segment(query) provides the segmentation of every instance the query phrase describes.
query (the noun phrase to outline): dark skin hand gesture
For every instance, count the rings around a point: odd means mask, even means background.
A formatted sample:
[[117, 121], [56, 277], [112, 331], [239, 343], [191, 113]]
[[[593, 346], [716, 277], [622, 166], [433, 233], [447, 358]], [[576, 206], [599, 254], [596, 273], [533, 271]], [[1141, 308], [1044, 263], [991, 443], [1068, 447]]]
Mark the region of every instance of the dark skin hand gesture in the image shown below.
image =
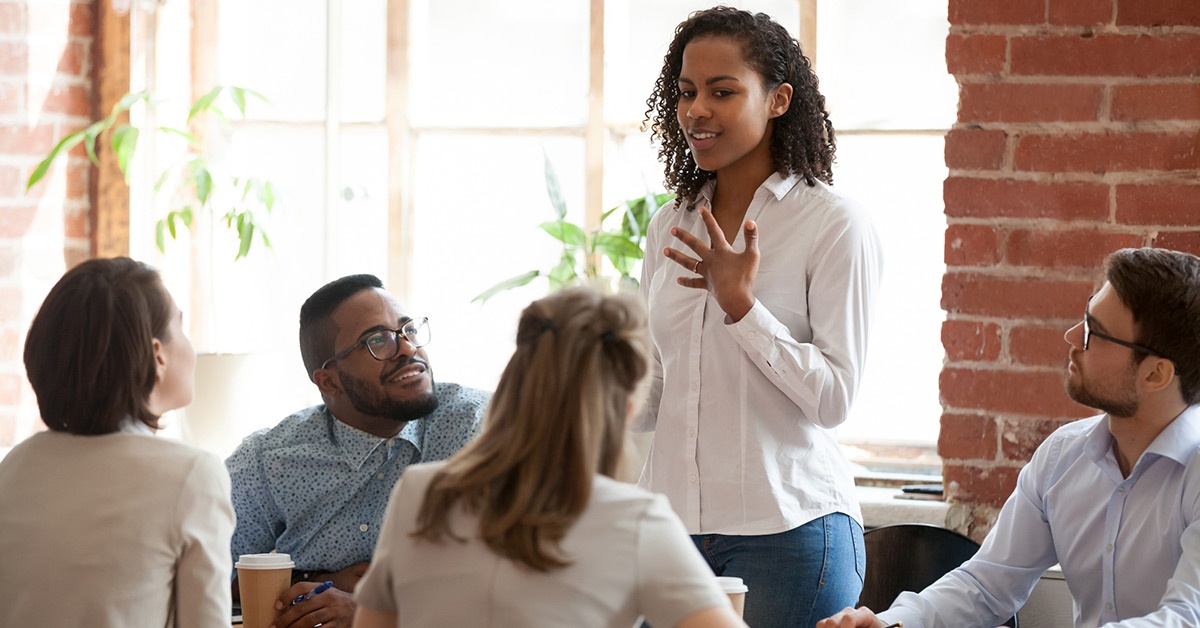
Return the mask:
[[679, 285], [691, 288], [706, 289], [712, 292], [722, 310], [726, 313], [732, 322], [738, 322], [748, 313], [755, 303], [753, 286], [759, 265], [760, 256], [756, 223], [748, 219], [743, 225], [746, 247], [740, 254], [733, 249], [709, 208], [703, 207], [698, 210], [706, 228], [711, 244], [707, 244], [689, 232], [679, 228], [671, 228], [671, 234], [683, 243], [693, 253], [689, 255], [673, 248], [666, 248], [663, 255], [699, 276], [692, 278], [678, 278]]
[[316, 576], [333, 582], [333, 587], [291, 606], [293, 600], [308, 593], [319, 586], [319, 582], [301, 582], [294, 585], [282, 594], [275, 604], [276, 609], [283, 612], [273, 623], [274, 628], [310, 628], [319, 624], [329, 628], [350, 628], [356, 608], [351, 595], [369, 566], [368, 562], [361, 562], [335, 572]]

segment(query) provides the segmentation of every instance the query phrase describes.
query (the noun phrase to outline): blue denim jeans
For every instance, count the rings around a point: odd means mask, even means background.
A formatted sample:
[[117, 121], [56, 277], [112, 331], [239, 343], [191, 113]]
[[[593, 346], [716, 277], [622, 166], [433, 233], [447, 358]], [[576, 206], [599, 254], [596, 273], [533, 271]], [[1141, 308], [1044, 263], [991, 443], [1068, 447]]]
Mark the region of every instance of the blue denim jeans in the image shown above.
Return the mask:
[[853, 518], [841, 513], [833, 513], [785, 532], [767, 535], [741, 536], [710, 534], [692, 536], [693, 541], [716, 575], [741, 577], [749, 589], [746, 597], [744, 620], [752, 628], [811, 628], [820, 620], [857, 603], [862, 588], [865, 569], [865, 553], [862, 528]]

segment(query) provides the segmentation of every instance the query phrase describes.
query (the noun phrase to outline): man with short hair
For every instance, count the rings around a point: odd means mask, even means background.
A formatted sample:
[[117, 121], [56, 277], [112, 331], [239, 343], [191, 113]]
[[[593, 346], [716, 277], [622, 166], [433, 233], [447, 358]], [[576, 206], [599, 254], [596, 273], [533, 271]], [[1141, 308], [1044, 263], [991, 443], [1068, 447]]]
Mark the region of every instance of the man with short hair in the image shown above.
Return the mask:
[[289, 554], [296, 565], [292, 585], [280, 607], [329, 579], [333, 588], [286, 609], [275, 625], [279, 628], [329, 623], [349, 625], [354, 611], [351, 594], [366, 569], [375, 546], [390, 491], [409, 464], [447, 459], [477, 435], [490, 394], [450, 383], [435, 383], [424, 347], [431, 339], [428, 319], [409, 317], [375, 276], [357, 275], [340, 278], [318, 289], [301, 307], [299, 336], [303, 363], [325, 403], [294, 413], [274, 427], [248, 436], [225, 463], [231, 476], [237, 523], [232, 542], [232, 556], [275, 551]]
[[1146, 248], [1119, 250], [1107, 258], [1105, 285], [1087, 302], [1083, 319], [1063, 335], [1070, 348], [1066, 388], [1073, 400], [1105, 413], [1060, 427], [1041, 444], [1019, 476], [1017, 486], [977, 555], [918, 594], [904, 592], [889, 609], [876, 616], [869, 608], [847, 609], [818, 623], [818, 628], [877, 628], [902, 623], [906, 628], [995, 627], [1021, 608], [1044, 570], [1059, 563], [1075, 603], [1075, 626], [1200, 626], [1200, 404], [1200, 258], [1179, 252]]

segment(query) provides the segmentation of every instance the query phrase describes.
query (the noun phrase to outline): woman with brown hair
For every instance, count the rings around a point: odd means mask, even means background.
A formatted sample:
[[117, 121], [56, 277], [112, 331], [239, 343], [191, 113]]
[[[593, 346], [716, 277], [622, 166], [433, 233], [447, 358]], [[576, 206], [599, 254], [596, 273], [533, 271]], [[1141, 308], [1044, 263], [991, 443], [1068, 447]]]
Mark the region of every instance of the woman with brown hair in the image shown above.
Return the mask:
[[195, 355], [182, 327], [182, 315], [153, 268], [128, 258], [88, 260], [66, 273], [49, 293], [33, 321], [26, 340], [23, 361], [44, 422], [49, 429], [20, 443], [0, 463], [0, 590], [15, 592], [0, 607], [1, 626], [85, 626], [102, 628], [131, 626], [228, 627], [231, 614], [229, 545], [234, 523], [228, 476], [219, 458], [175, 441], [155, 437], [160, 415], [192, 401]]
[[621, 465], [626, 423], [649, 369], [645, 310], [632, 296], [605, 296], [577, 287], [534, 302], [523, 312], [518, 326], [516, 350], [501, 378], [490, 407], [483, 436], [447, 462], [410, 467], [392, 493], [373, 563], [357, 591], [356, 626], [370, 628], [402, 626], [632, 626], [642, 614], [656, 626], [743, 626], [664, 498], [613, 479]]

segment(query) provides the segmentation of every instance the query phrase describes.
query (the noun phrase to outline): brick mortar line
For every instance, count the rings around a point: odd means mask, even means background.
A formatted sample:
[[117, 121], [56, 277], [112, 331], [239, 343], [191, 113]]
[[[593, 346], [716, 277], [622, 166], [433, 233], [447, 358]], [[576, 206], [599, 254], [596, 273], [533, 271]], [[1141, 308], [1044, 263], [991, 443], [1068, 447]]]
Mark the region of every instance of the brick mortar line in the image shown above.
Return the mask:
[[1090, 39], [1095, 37], [1128, 36], [1149, 36], [1160, 37], [1200, 35], [1200, 26], [1182, 25], [1164, 25], [1160, 26], [1104, 24], [1086, 25], [1065, 25], [1044, 23], [1030, 24], [988, 24], [951, 24], [948, 29], [948, 36], [971, 36], [980, 35], [1003, 36], [1012, 38], [1063, 37], [1076, 37]]
[[953, 75], [960, 85], [1007, 84], [1019, 85], [1034, 84], [1042, 84], [1056, 86], [1066, 84], [1075, 85], [1130, 86], [1191, 85], [1200, 86], [1200, 78], [1192, 75], [1180, 75], [1157, 77], [1144, 77], [1124, 75], [1081, 76], [1077, 75], [1020, 75], [985, 73], [966, 73]]
[[949, 130], [951, 132], [961, 130], [1010, 131], [1009, 135], [1090, 134], [1099, 134], [1103, 132], [1150, 133], [1165, 134], [1191, 131], [1200, 132], [1200, 118], [1185, 120], [1124, 120], [1034, 121], [1018, 122], [999, 120], [956, 121]]
[[1166, 183], [1185, 184], [1200, 184], [1200, 172], [1191, 169], [1177, 170], [1117, 171], [1099, 172], [1066, 172], [968, 169], [948, 169], [948, 178], [961, 179], [977, 179], [991, 181], [1008, 181], [1024, 183], [1071, 184], [1124, 185], [1131, 183], [1160, 184]]

